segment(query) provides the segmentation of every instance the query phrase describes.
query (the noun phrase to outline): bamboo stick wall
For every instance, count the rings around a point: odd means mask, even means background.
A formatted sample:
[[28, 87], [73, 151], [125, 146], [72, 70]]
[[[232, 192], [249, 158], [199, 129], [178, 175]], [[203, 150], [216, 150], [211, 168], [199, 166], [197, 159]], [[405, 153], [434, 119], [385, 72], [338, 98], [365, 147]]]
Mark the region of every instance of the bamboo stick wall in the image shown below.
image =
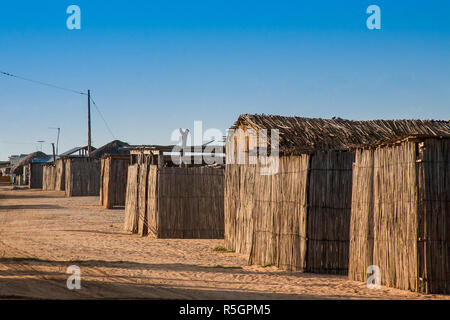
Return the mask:
[[[249, 261], [250, 264], [266, 265], [271, 264], [284, 269], [293, 270], [304, 270], [306, 249], [306, 209], [306, 196], [308, 172], [309, 155], [290, 157], [281, 157], [278, 173], [274, 175], [259, 175], [259, 168], [254, 174], [254, 185], [248, 185], [251, 189], [253, 206], [246, 207], [250, 210], [244, 214], [250, 214], [253, 225], [253, 230]], [[246, 202], [248, 192], [241, 194], [240, 201]]]
[[43, 164], [41, 163], [31, 163], [27, 166], [29, 166], [29, 188], [32, 189], [41, 189], [43, 185]]
[[138, 180], [139, 182], [137, 192], [137, 199], [138, 197], [137, 204], [138, 211], [137, 213], [138, 217], [137, 222], [138, 220], [138, 235], [144, 236], [148, 234], [148, 220], [147, 211], [148, 207], [147, 200], [147, 194], [149, 186], [148, 176], [149, 172], [149, 165], [146, 161], [140, 165], [138, 175]]
[[138, 178], [139, 164], [133, 164], [128, 167], [127, 184], [126, 196], [125, 209], [124, 230], [133, 233], [137, 233], [138, 219], [139, 218], [138, 211], [138, 188], [139, 182]]
[[53, 164], [45, 164], [43, 167], [43, 184], [42, 189], [48, 191], [65, 191], [65, 165], [63, 159], [59, 159]]
[[100, 160], [81, 157], [69, 158], [65, 159], [65, 190], [66, 196], [98, 196], [100, 192]]
[[45, 191], [51, 191], [55, 190], [56, 178], [56, 167], [52, 164], [47, 164], [43, 166], [43, 184], [42, 189]]
[[56, 177], [55, 190], [60, 191], [64, 191], [65, 189], [65, 162], [63, 159], [59, 159], [55, 161], [56, 173]]
[[145, 163], [129, 165], [128, 173], [127, 194], [125, 213], [125, 219], [124, 230], [143, 235], [151, 234], [159, 238], [223, 238], [224, 227], [223, 206], [223, 169], [191, 167], [192, 168], [162, 167]]
[[225, 238], [226, 246], [233, 249], [239, 253], [249, 254], [253, 240], [253, 219], [252, 214], [254, 203], [253, 199], [254, 195], [253, 188], [255, 184], [255, 179], [257, 170], [257, 166], [232, 165], [227, 165], [225, 171], [224, 211], [225, 225]]
[[381, 270], [381, 284], [402, 289], [430, 293], [450, 293], [450, 249], [449, 245], [450, 239], [450, 152], [449, 139], [411, 139], [395, 144], [357, 151], [354, 168], [350, 244], [349, 279], [366, 281], [368, 277], [366, 270], [369, 265], [377, 265]]
[[237, 252], [249, 254], [249, 263], [261, 265], [273, 264], [286, 270], [300, 270], [312, 272], [337, 273], [347, 273], [352, 173], [353, 152], [335, 152], [318, 152], [312, 155], [288, 156], [280, 157], [278, 174], [261, 176], [258, 165], [227, 165], [225, 176], [225, 238], [227, 247], [235, 249]]
[[419, 218], [419, 237], [424, 240], [418, 242], [419, 248], [419, 257], [424, 256], [423, 268], [419, 268], [419, 277], [428, 280], [419, 289], [425, 292], [445, 293], [450, 294], [450, 139], [427, 139], [423, 143], [419, 143], [419, 149], [422, 154], [422, 160], [419, 164], [420, 169], [419, 172], [423, 172], [423, 180], [419, 180]]
[[108, 209], [119, 206], [125, 206], [128, 167], [130, 162], [130, 156], [117, 156], [109, 155], [101, 158], [100, 197], [100, 205]]
[[147, 221], [146, 219], [147, 227], [147, 233], [158, 236], [160, 222], [159, 224], [158, 209], [158, 193], [159, 187], [158, 182], [159, 184], [158, 175], [158, 165], [151, 165], [149, 171], [148, 181], [147, 206], [148, 211], [147, 214]]
[[349, 242], [350, 217], [351, 213], [352, 175], [352, 165], [355, 157], [353, 152], [316, 152], [311, 158], [308, 183], [307, 218], [307, 243], [306, 272], [323, 272], [341, 274], [347, 274], [348, 270]]

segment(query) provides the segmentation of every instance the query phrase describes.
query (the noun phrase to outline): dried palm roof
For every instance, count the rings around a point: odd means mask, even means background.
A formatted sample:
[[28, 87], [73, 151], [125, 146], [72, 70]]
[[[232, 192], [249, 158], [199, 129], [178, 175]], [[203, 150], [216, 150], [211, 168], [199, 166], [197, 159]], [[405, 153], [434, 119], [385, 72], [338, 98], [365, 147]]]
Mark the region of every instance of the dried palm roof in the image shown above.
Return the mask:
[[378, 141], [374, 143], [361, 146], [359, 149], [374, 149], [380, 147], [390, 146], [400, 144], [404, 142], [411, 141], [417, 142], [419, 141], [423, 141], [428, 139], [441, 140], [450, 140], [450, 135], [439, 135], [419, 134], [409, 134], [407, 135], [398, 137], [388, 140]]
[[257, 131], [260, 129], [278, 129], [280, 138], [279, 147], [280, 153], [285, 154], [296, 154], [321, 150], [349, 150], [363, 145], [375, 143], [381, 141], [385, 141], [412, 134], [421, 134], [433, 136], [450, 136], [450, 121], [446, 120], [377, 120], [357, 121], [338, 118], [329, 119], [313, 118], [308, 118], [293, 116], [285, 116], [258, 114], [244, 114], [240, 116], [231, 129], [242, 128], [251, 128]]
[[44, 153], [40, 151], [38, 151], [33, 153], [32, 153], [23, 158], [12, 167], [11, 172], [12, 173], [16, 174], [20, 174], [21, 172], [21, 167], [27, 165], [33, 161], [35, 159], [42, 159], [46, 160], [49, 159], [49, 156]]
[[115, 154], [124, 155], [129, 154], [129, 151], [123, 148], [129, 146], [129, 144], [125, 142], [123, 142], [119, 140], [115, 140], [99, 148], [92, 152], [91, 153], [91, 157], [94, 158], [100, 158], [105, 154]]

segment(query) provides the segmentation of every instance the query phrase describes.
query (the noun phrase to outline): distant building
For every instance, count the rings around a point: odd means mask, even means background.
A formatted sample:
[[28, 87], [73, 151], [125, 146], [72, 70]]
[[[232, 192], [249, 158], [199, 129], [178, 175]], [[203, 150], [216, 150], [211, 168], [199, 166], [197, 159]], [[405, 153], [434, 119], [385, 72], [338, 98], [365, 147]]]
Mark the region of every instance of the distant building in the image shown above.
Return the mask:
[[[46, 162], [51, 157], [39, 151], [38, 151], [22, 157], [13, 166], [12, 164], [11, 173], [13, 176], [13, 183], [21, 185], [28, 185], [31, 187], [42, 188], [42, 164]], [[33, 176], [33, 180], [38, 182], [29, 185], [30, 180]], [[13, 160], [17, 160], [14, 157]], [[10, 159], [13, 157], [15, 156], [11, 156]]]
[[10, 161], [0, 161], [0, 176], [4, 176], [9, 174], [10, 168]]

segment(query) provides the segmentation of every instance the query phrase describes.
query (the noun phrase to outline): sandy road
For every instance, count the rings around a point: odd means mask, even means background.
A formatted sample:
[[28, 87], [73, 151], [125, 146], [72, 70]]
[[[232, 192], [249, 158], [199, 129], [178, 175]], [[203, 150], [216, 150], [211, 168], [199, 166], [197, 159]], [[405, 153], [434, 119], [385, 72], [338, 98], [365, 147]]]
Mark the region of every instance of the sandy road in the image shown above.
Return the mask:
[[[61, 193], [23, 189], [11, 191], [11, 186], [0, 185], [0, 298], [95, 299], [114, 298], [127, 299], [450, 299], [450, 296], [436, 295], [425, 295], [384, 287], [378, 290], [370, 290], [362, 283], [347, 280], [345, 276], [336, 276], [285, 272], [272, 267], [246, 266], [247, 257], [239, 254], [215, 252], [212, 248], [223, 245], [223, 240], [182, 240], [142, 238], [122, 231], [124, 210], [105, 210], [98, 206], [98, 197], [85, 197], [67, 198]], [[67, 290], [66, 281], [69, 276], [66, 271], [71, 264], [81, 268], [81, 290]]]

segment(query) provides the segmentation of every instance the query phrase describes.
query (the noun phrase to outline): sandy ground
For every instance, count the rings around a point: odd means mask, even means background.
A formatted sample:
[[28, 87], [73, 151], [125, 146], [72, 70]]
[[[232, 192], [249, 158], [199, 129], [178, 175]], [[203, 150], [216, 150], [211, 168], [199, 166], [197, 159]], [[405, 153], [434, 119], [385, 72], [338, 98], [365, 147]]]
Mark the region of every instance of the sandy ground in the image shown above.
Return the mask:
[[[247, 256], [234, 253], [215, 252], [212, 248], [224, 245], [223, 240], [177, 240], [157, 239], [129, 234], [123, 231], [124, 210], [105, 210], [98, 206], [98, 197], [86, 197], [66, 198], [62, 193], [31, 190], [26, 189], [12, 190], [11, 186], [0, 185], [0, 298], [92, 299], [116, 298], [125, 299], [450, 299], [450, 296], [436, 295], [425, 295], [384, 287], [377, 290], [370, 290], [362, 283], [351, 281], [344, 276], [338, 276], [285, 272], [273, 267], [247, 266]], [[66, 271], [71, 264], [81, 268], [81, 290], [69, 290], [65, 284], [69, 276]]]

